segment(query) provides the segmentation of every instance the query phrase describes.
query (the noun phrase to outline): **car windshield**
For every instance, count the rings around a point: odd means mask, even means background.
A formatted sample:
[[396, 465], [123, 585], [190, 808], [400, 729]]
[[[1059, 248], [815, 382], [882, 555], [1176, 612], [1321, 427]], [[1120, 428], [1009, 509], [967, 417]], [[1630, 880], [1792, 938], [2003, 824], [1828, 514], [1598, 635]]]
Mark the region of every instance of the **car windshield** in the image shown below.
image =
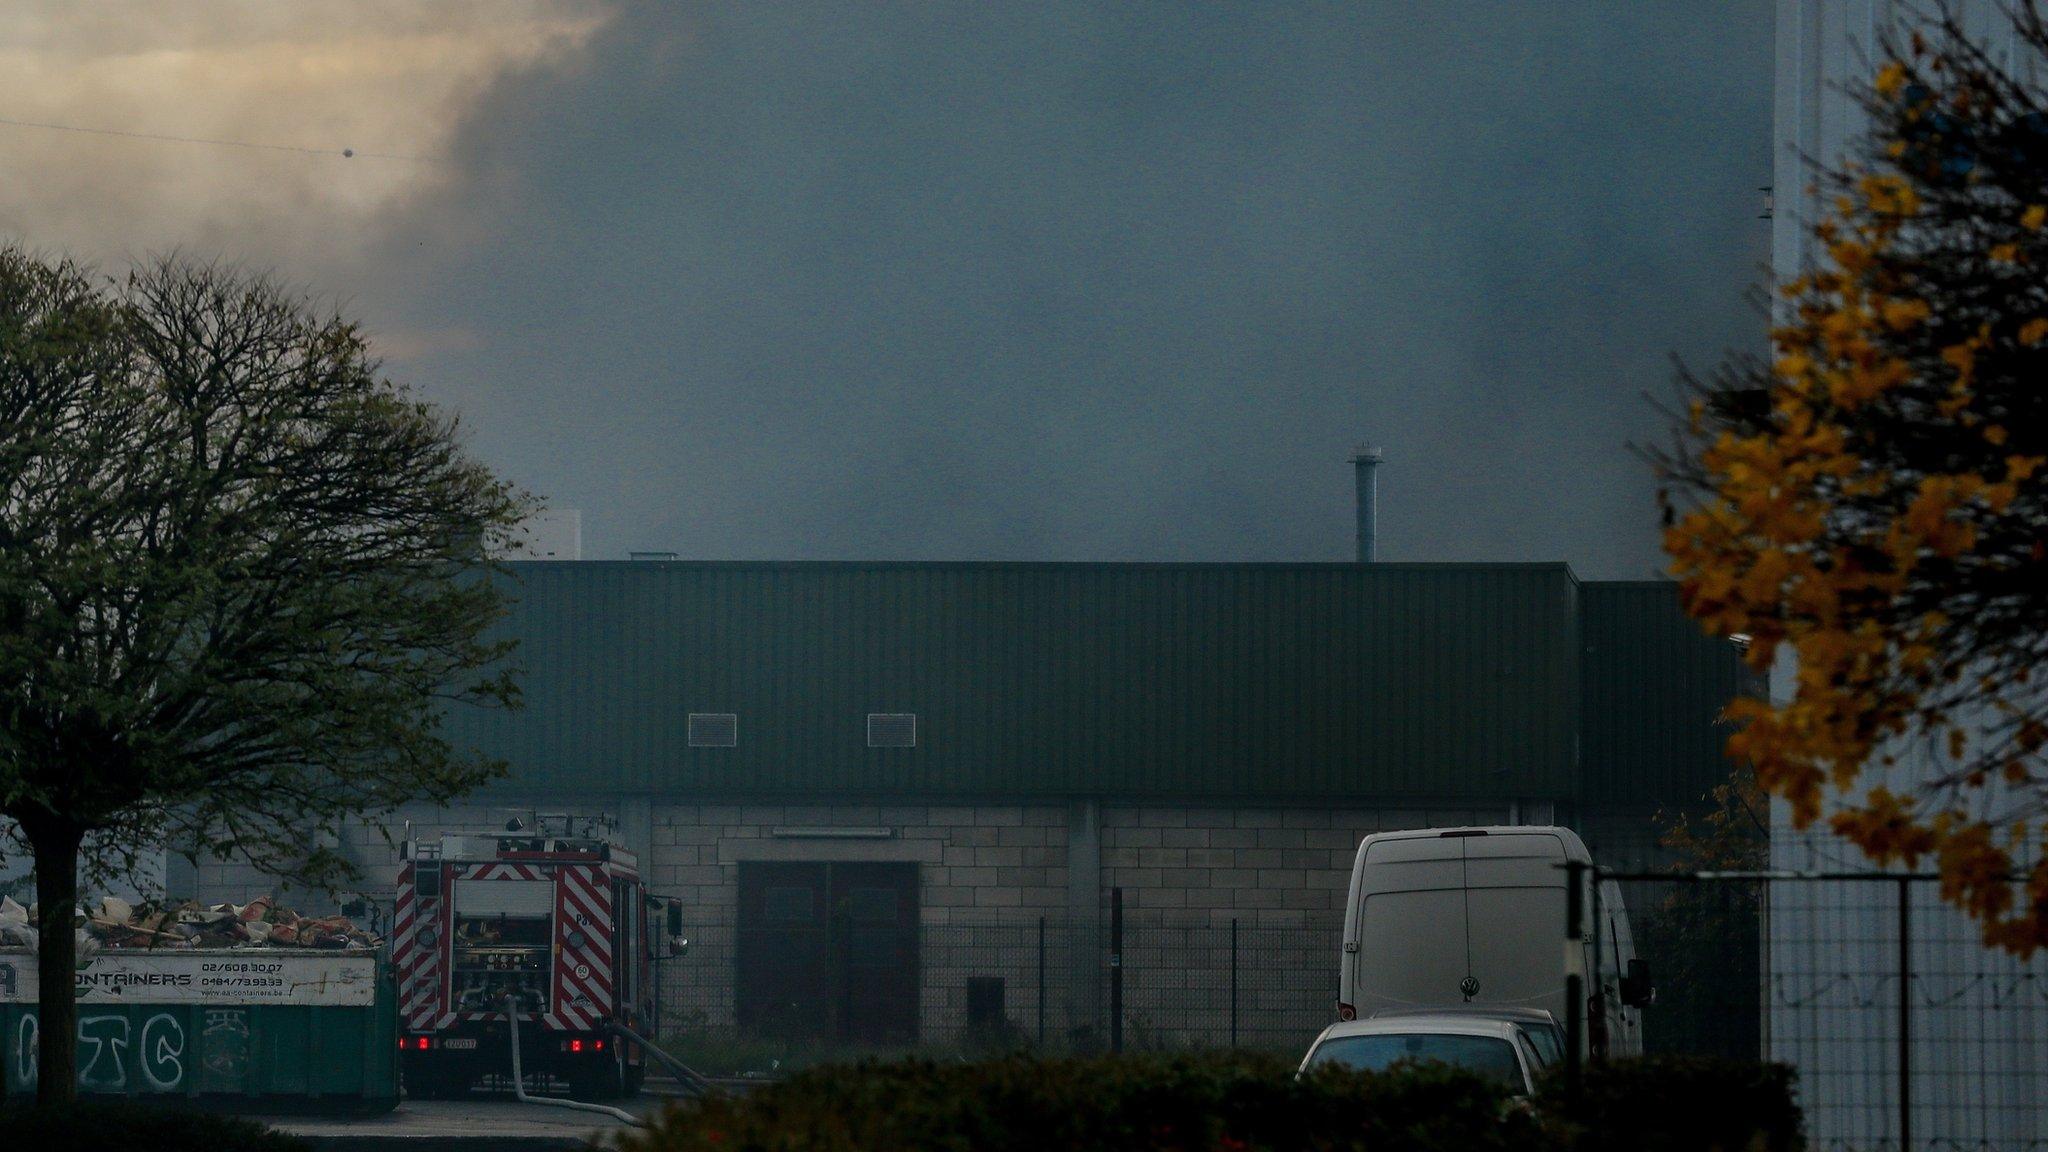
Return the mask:
[[1498, 1037], [1448, 1034], [1407, 1033], [1334, 1037], [1317, 1046], [1306, 1061], [1310, 1067], [1334, 1064], [1367, 1071], [1380, 1071], [1402, 1062], [1436, 1062], [1462, 1068], [1519, 1090], [1525, 1086], [1512, 1044]]
[[1563, 1054], [1562, 1040], [1557, 1029], [1551, 1026], [1538, 1024], [1521, 1029], [1545, 1067], [1552, 1067], [1561, 1063]]

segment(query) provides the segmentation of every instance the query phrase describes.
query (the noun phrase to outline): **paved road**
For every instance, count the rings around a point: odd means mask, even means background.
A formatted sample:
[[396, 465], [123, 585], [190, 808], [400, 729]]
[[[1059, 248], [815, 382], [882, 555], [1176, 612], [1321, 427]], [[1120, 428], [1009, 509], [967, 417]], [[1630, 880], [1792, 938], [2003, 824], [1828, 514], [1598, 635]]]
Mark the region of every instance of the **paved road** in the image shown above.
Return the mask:
[[[325, 1152], [391, 1152], [473, 1152], [484, 1147], [512, 1152], [547, 1152], [585, 1148], [625, 1126], [620, 1121], [595, 1113], [518, 1102], [507, 1097], [486, 1097], [459, 1101], [403, 1101], [389, 1114], [359, 1119], [294, 1116], [264, 1116], [252, 1117], [276, 1128], [304, 1136]], [[645, 1096], [622, 1104], [627, 1111], [643, 1115], [662, 1106], [663, 1098]]]

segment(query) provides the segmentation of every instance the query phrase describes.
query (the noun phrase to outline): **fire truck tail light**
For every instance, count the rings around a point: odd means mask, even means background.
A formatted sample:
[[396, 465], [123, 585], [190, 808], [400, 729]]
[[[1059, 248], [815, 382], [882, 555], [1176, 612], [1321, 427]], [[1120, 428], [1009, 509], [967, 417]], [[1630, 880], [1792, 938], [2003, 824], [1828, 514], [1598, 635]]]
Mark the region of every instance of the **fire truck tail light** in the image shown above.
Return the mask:
[[583, 1048], [583, 1041], [579, 1039], [570, 1041], [570, 1050], [573, 1052], [581, 1052]]
[[415, 1038], [414, 1042], [414, 1046], [417, 1050], [424, 1051], [429, 1050], [432, 1045], [431, 1038], [427, 1036], [420, 1036]]
[[601, 1039], [594, 1041], [594, 1051], [604, 1051], [605, 1042]]

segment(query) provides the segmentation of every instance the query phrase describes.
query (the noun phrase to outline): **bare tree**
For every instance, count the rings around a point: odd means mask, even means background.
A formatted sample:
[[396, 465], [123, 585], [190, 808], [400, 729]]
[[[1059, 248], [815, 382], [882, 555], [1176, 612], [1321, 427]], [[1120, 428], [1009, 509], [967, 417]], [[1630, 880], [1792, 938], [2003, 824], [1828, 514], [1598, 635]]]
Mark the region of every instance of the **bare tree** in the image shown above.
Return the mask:
[[168, 849], [248, 860], [276, 874], [321, 886], [346, 880], [351, 865], [330, 847], [347, 817], [416, 801], [446, 801], [488, 779], [502, 767], [454, 750], [437, 732], [443, 702], [515, 703], [505, 646], [488, 635], [504, 604], [485, 553], [522, 515], [527, 501], [463, 453], [455, 422], [383, 377], [360, 328], [262, 277], [171, 257], [146, 264], [118, 283], [100, 282], [72, 264], [0, 248], [0, 809], [34, 858], [40, 929], [40, 1099], [69, 1100], [75, 1079], [74, 925], [80, 886], [130, 872], [142, 854]]

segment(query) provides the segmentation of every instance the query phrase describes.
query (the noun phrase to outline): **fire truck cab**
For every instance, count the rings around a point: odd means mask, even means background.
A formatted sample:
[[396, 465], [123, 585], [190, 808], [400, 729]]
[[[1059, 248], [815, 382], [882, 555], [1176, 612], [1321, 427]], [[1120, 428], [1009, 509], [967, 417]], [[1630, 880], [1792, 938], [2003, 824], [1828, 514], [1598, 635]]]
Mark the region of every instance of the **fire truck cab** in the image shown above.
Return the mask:
[[570, 835], [566, 818], [558, 835], [537, 817], [533, 832], [514, 819], [503, 834], [453, 835], [406, 841], [402, 847], [392, 938], [399, 993], [401, 1063], [405, 1092], [421, 1099], [461, 1094], [486, 1075], [512, 1075], [508, 1005], [517, 1005], [522, 1071], [559, 1076], [577, 1099], [607, 1099], [637, 1093], [644, 1073], [645, 1052], [612, 1029], [614, 1022], [647, 1036], [655, 1024], [654, 941], [643, 884], [633, 853], [605, 837], [595, 821], [580, 835]]

